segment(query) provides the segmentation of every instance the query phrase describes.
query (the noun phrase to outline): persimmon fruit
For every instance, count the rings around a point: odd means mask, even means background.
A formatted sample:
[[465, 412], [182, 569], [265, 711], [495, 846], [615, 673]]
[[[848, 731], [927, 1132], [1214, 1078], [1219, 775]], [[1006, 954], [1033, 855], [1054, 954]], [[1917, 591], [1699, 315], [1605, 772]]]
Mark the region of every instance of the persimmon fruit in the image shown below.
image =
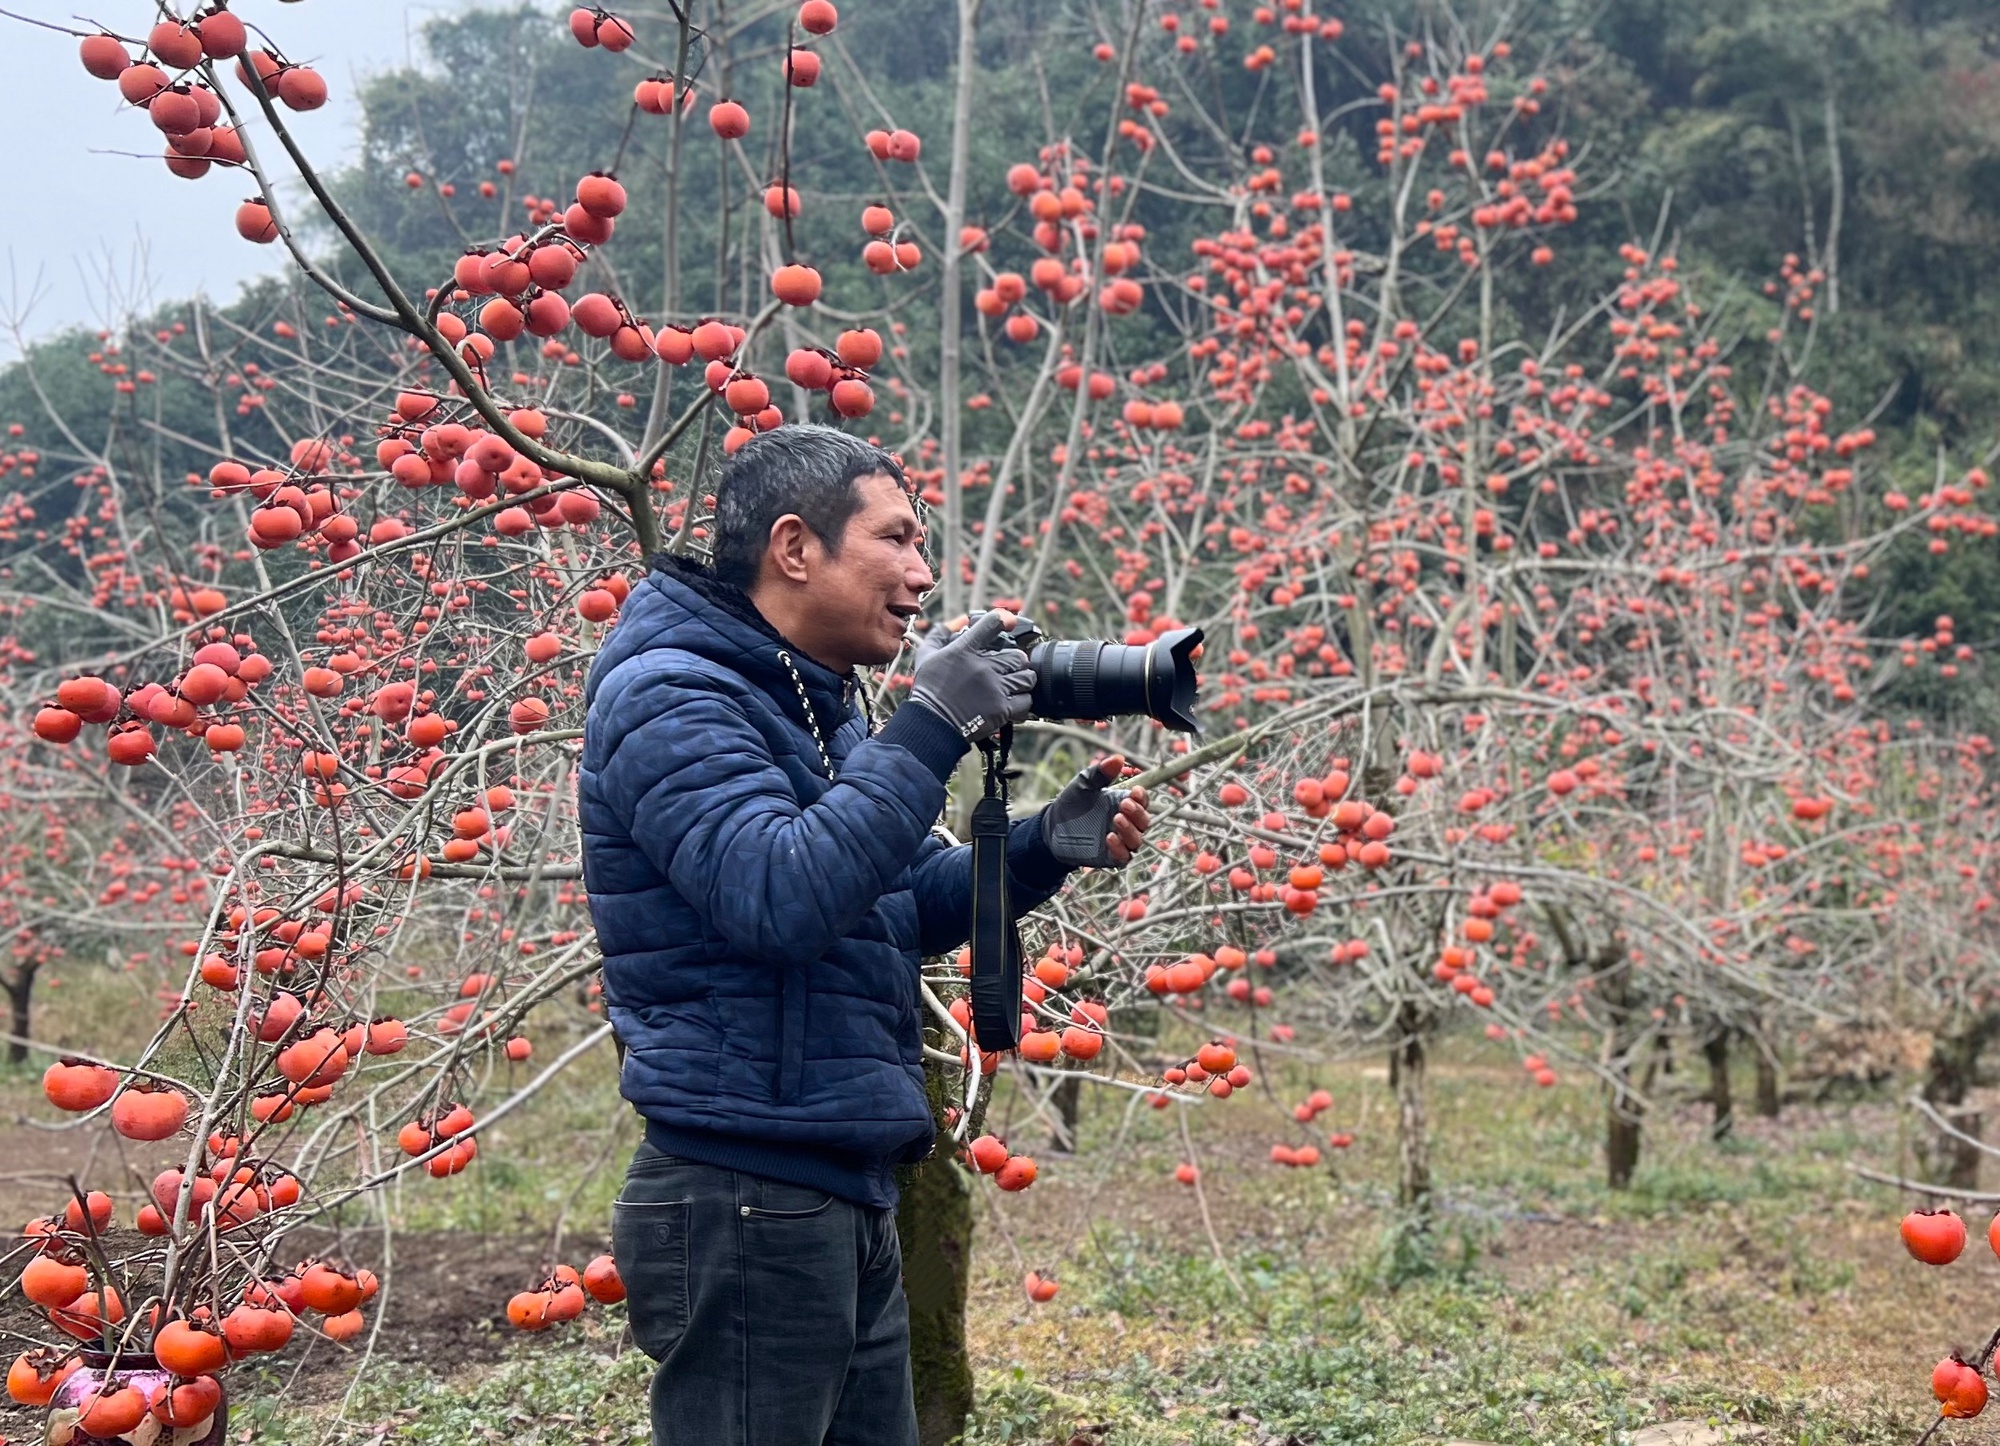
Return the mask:
[[1950, 1209], [1912, 1211], [1903, 1217], [1900, 1227], [1901, 1238], [1908, 1252], [1919, 1261], [1936, 1266], [1948, 1265], [1957, 1259], [1964, 1249], [1967, 1233], [1961, 1218]]

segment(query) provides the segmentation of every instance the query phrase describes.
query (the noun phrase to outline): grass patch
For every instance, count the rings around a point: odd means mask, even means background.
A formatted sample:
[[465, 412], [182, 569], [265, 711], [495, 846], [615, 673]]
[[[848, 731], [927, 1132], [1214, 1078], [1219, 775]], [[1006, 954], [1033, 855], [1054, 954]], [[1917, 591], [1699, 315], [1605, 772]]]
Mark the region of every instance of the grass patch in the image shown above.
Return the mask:
[[[1712, 1281], [1717, 1264], [1672, 1251], [1521, 1288], [1479, 1266], [1476, 1251], [1428, 1271], [1392, 1267], [1389, 1262], [1427, 1254], [1420, 1229], [1392, 1224], [1369, 1255], [1344, 1268], [1256, 1254], [1229, 1263], [1150, 1251], [1133, 1242], [1111, 1255], [1115, 1275], [1084, 1264], [1065, 1279], [1078, 1298], [1059, 1327], [1070, 1357], [1029, 1348], [1046, 1340], [1045, 1324], [1032, 1329], [1013, 1364], [982, 1377], [981, 1405], [967, 1446], [1027, 1440], [1061, 1442], [1099, 1428], [1119, 1446], [1216, 1446], [1243, 1442], [1410, 1443], [1455, 1437], [1532, 1446], [1600, 1446], [1652, 1421], [1690, 1418], [1762, 1424], [1780, 1441], [1886, 1443], [1904, 1439], [1909, 1418], [1881, 1408], [1857, 1411], [1811, 1390], [1746, 1390], [1721, 1370], [1708, 1380], [1685, 1370], [1692, 1357], [1722, 1348], [1733, 1331], [1783, 1329], [1742, 1300], [1720, 1298]], [[1815, 1276], [1800, 1287], [1825, 1291], [1830, 1282]]]
[[623, 1312], [618, 1308], [560, 1339], [523, 1340], [510, 1360], [472, 1376], [456, 1372], [443, 1360], [430, 1370], [400, 1364], [369, 1373], [336, 1423], [330, 1408], [306, 1413], [275, 1406], [276, 1396], [264, 1396], [232, 1410], [232, 1426], [250, 1425], [252, 1440], [304, 1445], [318, 1441], [395, 1443], [399, 1446], [461, 1446], [465, 1443], [504, 1439], [515, 1446], [570, 1446], [574, 1443], [623, 1443], [648, 1441], [647, 1388], [653, 1364], [627, 1342], [621, 1343]]
[[[1929, 1419], [1928, 1369], [1951, 1346], [1977, 1346], [1994, 1324], [2000, 1265], [1981, 1247], [1951, 1271], [1925, 1271], [1903, 1255], [1893, 1227], [1900, 1203], [1846, 1168], [1856, 1157], [1893, 1158], [1894, 1116], [1879, 1100], [1789, 1110], [1778, 1123], [1740, 1116], [1735, 1139], [1710, 1142], [1704, 1105], [1663, 1095], [1646, 1121], [1643, 1158], [1631, 1190], [1609, 1191], [1602, 1174], [1603, 1095], [1582, 1076], [1543, 1091], [1524, 1081], [1514, 1056], [1475, 1037], [1442, 1041], [1432, 1065], [1434, 1212], [1422, 1223], [1394, 1210], [1394, 1111], [1379, 1063], [1256, 1062], [1258, 1084], [1220, 1103], [1183, 1107], [1154, 1112], [1122, 1092], [1084, 1090], [1076, 1157], [1043, 1149], [1048, 1130], [1006, 1077], [996, 1092], [992, 1123], [1040, 1159], [1042, 1181], [1021, 1197], [982, 1191], [969, 1320], [979, 1405], [964, 1446], [1086, 1442], [1093, 1446], [1413, 1446], [1455, 1438], [1527, 1446], [1621, 1446], [1633, 1430], [1666, 1419], [1711, 1419], [1765, 1426], [1767, 1446], [1902, 1446]], [[487, 1364], [472, 1364], [445, 1344], [377, 1362], [340, 1410], [347, 1376], [322, 1371], [310, 1411], [287, 1393], [290, 1363], [236, 1381], [235, 1440], [335, 1446], [434, 1446], [499, 1439], [531, 1446], [645, 1441], [648, 1362], [621, 1339], [621, 1314], [594, 1311], [578, 1324], [518, 1342], [485, 1335]], [[386, 1202], [412, 1249], [467, 1249], [467, 1239], [550, 1240], [559, 1225], [573, 1263], [598, 1248], [639, 1124], [618, 1098], [611, 1050], [586, 1058], [489, 1137], [474, 1168], [450, 1181], [408, 1177]], [[505, 1300], [504, 1268], [467, 1287], [462, 1317], [497, 1315]], [[1269, 1163], [1269, 1145], [1311, 1140], [1325, 1152], [1318, 1169], [1292, 1171]], [[1061, 1293], [1047, 1306], [1029, 1306], [1019, 1286], [1024, 1268], [1056, 1271]], [[1336, 1106], [1308, 1128], [1291, 1119], [1290, 1105], [1322, 1086]], [[1184, 1159], [1200, 1166], [1206, 1216], [1173, 1171]], [[558, 1049], [565, 1023], [552, 1020], [537, 1042]], [[0, 1087], [40, 1095], [25, 1070]], [[1355, 1137], [1349, 1150], [1327, 1147], [1335, 1130]]]

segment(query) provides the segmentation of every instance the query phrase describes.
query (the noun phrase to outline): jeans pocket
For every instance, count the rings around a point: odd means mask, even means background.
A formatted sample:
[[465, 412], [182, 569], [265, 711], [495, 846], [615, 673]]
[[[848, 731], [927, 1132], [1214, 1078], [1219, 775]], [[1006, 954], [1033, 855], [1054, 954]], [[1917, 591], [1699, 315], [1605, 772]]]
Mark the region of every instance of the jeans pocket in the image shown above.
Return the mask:
[[740, 1215], [747, 1220], [785, 1221], [814, 1219], [827, 1213], [836, 1203], [836, 1197], [812, 1187], [762, 1179], [739, 1207]]
[[627, 1291], [628, 1316], [636, 1343], [651, 1359], [662, 1360], [674, 1347], [687, 1328], [690, 1314], [689, 1239], [690, 1201], [633, 1201], [619, 1200], [613, 1206], [613, 1256]]

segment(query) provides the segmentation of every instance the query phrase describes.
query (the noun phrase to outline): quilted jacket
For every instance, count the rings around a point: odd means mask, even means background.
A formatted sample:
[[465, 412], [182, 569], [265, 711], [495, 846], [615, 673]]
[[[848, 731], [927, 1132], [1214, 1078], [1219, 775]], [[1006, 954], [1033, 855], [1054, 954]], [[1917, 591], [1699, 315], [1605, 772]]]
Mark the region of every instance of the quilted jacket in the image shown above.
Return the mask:
[[[970, 848], [945, 845], [931, 833], [965, 744], [950, 725], [924, 707], [903, 707], [871, 738], [853, 683], [789, 647], [742, 593], [687, 562], [663, 558], [632, 592], [591, 669], [579, 786], [584, 876], [604, 962], [605, 999], [625, 1053], [621, 1091], [647, 1120], [648, 1139], [670, 1154], [814, 1187], [873, 1207], [896, 1203], [891, 1166], [923, 1158], [936, 1134], [922, 1085], [919, 959], [958, 948], [969, 936]], [[1016, 822], [1007, 843], [1012, 896], [1023, 913], [1054, 893], [1067, 871], [1043, 845], [1038, 818]], [[815, 724], [836, 776], [829, 780], [814, 733]]]

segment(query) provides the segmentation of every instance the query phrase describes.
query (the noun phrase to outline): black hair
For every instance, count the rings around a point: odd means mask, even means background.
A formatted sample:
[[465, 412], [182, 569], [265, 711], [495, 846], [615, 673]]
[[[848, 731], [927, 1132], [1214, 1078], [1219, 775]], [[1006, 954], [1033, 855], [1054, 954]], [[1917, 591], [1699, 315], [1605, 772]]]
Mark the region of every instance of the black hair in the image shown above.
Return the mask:
[[870, 475], [887, 474], [908, 492], [911, 483], [894, 455], [844, 432], [826, 426], [789, 424], [749, 439], [725, 462], [716, 492], [711, 565], [716, 578], [747, 591], [755, 584], [776, 520], [796, 513], [831, 552], [838, 552], [848, 522], [859, 511], [862, 499], [854, 483]]

